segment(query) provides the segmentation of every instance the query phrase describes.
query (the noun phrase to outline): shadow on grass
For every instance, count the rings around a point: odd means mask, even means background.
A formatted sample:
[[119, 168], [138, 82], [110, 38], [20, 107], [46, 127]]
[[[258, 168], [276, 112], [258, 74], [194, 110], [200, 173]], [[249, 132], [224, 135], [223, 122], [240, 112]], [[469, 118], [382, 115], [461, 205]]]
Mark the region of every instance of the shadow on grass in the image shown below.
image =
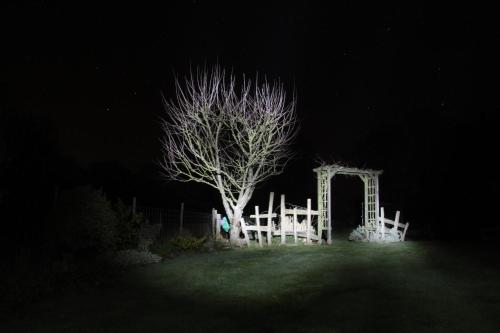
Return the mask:
[[[132, 332], [213, 332], [419, 332], [423, 331], [478, 332], [494, 332], [497, 327], [494, 311], [499, 309], [498, 303], [488, 312], [481, 311], [489, 304], [486, 300], [469, 301], [498, 279], [500, 273], [494, 269], [488, 276], [486, 284], [480, 287], [468, 285], [476, 274], [468, 272], [467, 263], [450, 268], [444, 264], [454, 257], [434, 244], [374, 244], [337, 241], [333, 246], [255, 249], [245, 249], [216, 253], [184, 256], [155, 265], [135, 268], [109, 289], [68, 296], [34, 305], [23, 319], [11, 322], [6, 331], [65, 332], [69, 331]], [[435, 266], [436, 261], [441, 263], [442, 270]]]

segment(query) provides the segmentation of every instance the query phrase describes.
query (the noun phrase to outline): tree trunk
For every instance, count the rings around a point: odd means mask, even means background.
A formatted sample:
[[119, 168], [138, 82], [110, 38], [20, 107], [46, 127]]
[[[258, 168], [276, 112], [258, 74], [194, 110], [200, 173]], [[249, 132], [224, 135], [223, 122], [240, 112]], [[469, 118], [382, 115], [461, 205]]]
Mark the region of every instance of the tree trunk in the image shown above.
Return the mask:
[[233, 217], [231, 221], [230, 240], [231, 244], [235, 245], [239, 245], [241, 241], [240, 236], [241, 230], [241, 226], [240, 221], [242, 217], [243, 213], [243, 210], [239, 208], [235, 208], [233, 212]]

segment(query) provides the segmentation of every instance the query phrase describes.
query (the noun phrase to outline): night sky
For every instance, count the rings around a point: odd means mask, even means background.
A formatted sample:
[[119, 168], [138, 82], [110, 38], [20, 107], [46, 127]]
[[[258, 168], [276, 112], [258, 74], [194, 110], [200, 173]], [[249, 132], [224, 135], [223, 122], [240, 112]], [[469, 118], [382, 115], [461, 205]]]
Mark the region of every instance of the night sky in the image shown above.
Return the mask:
[[[85, 180], [127, 200], [134, 194], [153, 205], [177, 205], [182, 200], [192, 207], [207, 210], [220, 203], [216, 193], [199, 185], [163, 183], [154, 162], [160, 155], [158, 118], [164, 115], [160, 93], [173, 98], [173, 78], [189, 72], [190, 68], [217, 64], [237, 74], [258, 75], [282, 81], [290, 95], [296, 93], [301, 128], [295, 147], [297, 157], [281, 177], [276, 177], [257, 191], [255, 200], [264, 205], [269, 190], [287, 194], [296, 204], [304, 204], [307, 197], [315, 198], [316, 185], [312, 170], [317, 160], [342, 161], [350, 165], [384, 170], [381, 186], [382, 202], [391, 209], [400, 209], [405, 218], [423, 226], [431, 224], [448, 225], [453, 220], [480, 217], [475, 223], [488, 223], [494, 199], [498, 195], [495, 157], [498, 113], [498, 50], [500, 27], [488, 14], [492, 9], [451, 6], [438, 7], [420, 4], [403, 7], [384, 6], [379, 3], [364, 7], [359, 4], [326, 6], [311, 2], [269, 2], [165, 1], [163, 7], [124, 3], [94, 6], [88, 4], [80, 6], [67, 2], [38, 1], [27, 4], [3, 4], [0, 16], [2, 28], [2, 74], [0, 78], [2, 110], [22, 115], [46, 127], [50, 144], [58, 159], [39, 156], [34, 161], [44, 161], [52, 184], [63, 187], [82, 182], [76, 175], [87, 174]], [[356, 218], [362, 190], [361, 181], [339, 179], [334, 185], [339, 217]], [[12, 155], [15, 149], [25, 149], [28, 156], [38, 149], [36, 144], [22, 144], [16, 139], [5, 139]], [[8, 128], [11, 134], [23, 119]]]

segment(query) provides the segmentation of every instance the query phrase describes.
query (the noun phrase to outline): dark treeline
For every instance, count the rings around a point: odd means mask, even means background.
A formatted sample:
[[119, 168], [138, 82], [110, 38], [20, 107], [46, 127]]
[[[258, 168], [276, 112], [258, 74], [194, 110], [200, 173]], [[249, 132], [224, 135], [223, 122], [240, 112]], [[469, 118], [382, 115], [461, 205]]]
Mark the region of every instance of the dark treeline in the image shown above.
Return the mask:
[[[417, 116], [406, 128], [386, 126], [372, 132], [346, 157], [356, 166], [385, 169], [381, 186], [382, 203], [391, 211], [401, 210], [405, 219], [411, 221], [414, 229], [431, 229], [436, 237], [468, 236], [468, 229], [494, 225], [494, 221], [490, 218], [498, 192], [498, 174], [486, 171], [494, 167], [493, 160], [495, 153], [495, 115], [491, 113], [479, 113], [475, 118], [448, 124], [445, 118], [437, 118], [433, 124], [423, 123]], [[59, 147], [57, 133], [50, 118], [4, 106], [0, 116], [0, 148], [2, 245], [10, 252], [29, 247], [40, 255], [44, 248], [50, 248], [53, 229], [51, 217], [57, 195], [66, 189], [87, 184], [102, 190], [112, 202], [120, 198], [129, 205], [133, 196], [138, 197], [138, 205], [176, 208], [184, 201], [188, 210], [208, 211], [213, 207], [220, 209], [220, 201], [216, 192], [207, 186], [164, 181], [153, 159], [142, 168], [131, 170], [118, 161], [93, 162], [83, 166], [73, 158], [64, 155]], [[308, 144], [306, 132], [299, 136], [296, 147], [298, 154], [283, 174], [260, 186], [246, 211], [251, 210], [254, 205], [267, 205], [268, 191], [287, 194], [287, 202], [304, 205], [308, 196], [316, 201], [315, 175], [312, 171], [318, 157]], [[349, 180], [336, 178], [334, 182], [334, 216], [339, 221], [344, 221], [349, 226], [357, 224], [361, 217], [362, 185], [358, 179]]]
[[131, 205], [132, 197], [137, 196], [138, 205], [171, 208], [178, 208], [181, 202], [185, 201], [188, 210], [207, 211], [216, 204], [216, 200], [206, 199], [210, 192], [203, 186], [186, 186], [176, 183], [166, 183], [154, 161], [139, 170], [131, 170], [116, 161], [90, 163], [84, 166], [73, 158], [62, 153], [58, 144], [57, 131], [52, 125], [49, 118], [28, 112], [24, 112], [11, 108], [4, 108], [0, 114], [0, 194], [2, 238], [1, 242], [6, 258], [14, 259], [13, 253], [27, 251], [36, 257], [46, 255], [45, 251], [54, 251], [54, 223], [52, 214], [59, 195], [66, 190], [80, 186], [89, 185], [96, 189], [101, 189], [112, 203], [120, 199], [127, 205]]

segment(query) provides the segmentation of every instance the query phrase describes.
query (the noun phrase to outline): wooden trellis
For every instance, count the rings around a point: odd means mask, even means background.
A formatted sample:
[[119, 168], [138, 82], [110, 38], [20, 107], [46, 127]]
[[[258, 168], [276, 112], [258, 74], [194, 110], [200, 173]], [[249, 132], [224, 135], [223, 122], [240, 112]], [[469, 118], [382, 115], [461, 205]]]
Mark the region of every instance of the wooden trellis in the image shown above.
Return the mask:
[[332, 211], [331, 198], [332, 178], [337, 174], [352, 176], [359, 176], [364, 184], [364, 222], [365, 230], [374, 231], [377, 229], [379, 206], [380, 208], [379, 191], [379, 177], [383, 171], [381, 170], [375, 170], [346, 167], [338, 164], [324, 165], [312, 170], [317, 173], [318, 191], [318, 235], [321, 235], [322, 230], [327, 230], [327, 243], [331, 245], [332, 239], [331, 235], [332, 231]]

